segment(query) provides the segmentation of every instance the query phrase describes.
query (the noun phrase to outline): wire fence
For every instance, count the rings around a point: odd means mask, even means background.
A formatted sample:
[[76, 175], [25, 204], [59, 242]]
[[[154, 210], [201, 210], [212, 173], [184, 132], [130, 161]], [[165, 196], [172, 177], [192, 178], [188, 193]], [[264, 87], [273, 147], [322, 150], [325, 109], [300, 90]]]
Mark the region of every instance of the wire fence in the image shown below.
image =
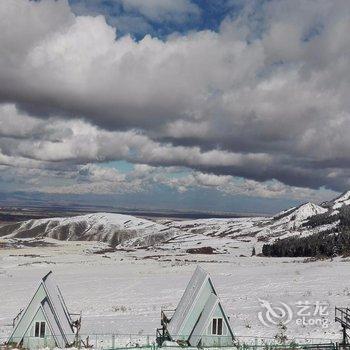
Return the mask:
[[[185, 342], [180, 345], [174, 342], [166, 342], [161, 346], [157, 343], [155, 335], [125, 334], [110, 333], [104, 334], [94, 334], [80, 334], [79, 336], [71, 334], [69, 336], [75, 339], [74, 343], [68, 344], [65, 342], [62, 336], [46, 335], [42, 337], [26, 336], [20, 339], [12, 339], [11, 343], [8, 343], [8, 339], [0, 338], [0, 350], [9, 350], [19, 347], [32, 350], [62, 348], [74, 347], [75, 348], [87, 348], [95, 350], [121, 350], [125, 349], [132, 350], [138, 350], [143, 349], [156, 350], [161, 348], [163, 350], [177, 348], [185, 348], [190, 350], [199, 348], [188, 346]], [[296, 339], [286, 339], [282, 342], [277, 341], [275, 338], [261, 337], [235, 336], [235, 338], [225, 339], [225, 337], [201, 336], [202, 339], [201, 344], [208, 344], [199, 346], [204, 349], [249, 350], [290, 350], [294, 349], [321, 350], [334, 350], [339, 349], [338, 344], [331, 339], [320, 338]], [[350, 348], [344, 349], [342, 350], [350, 350]]]

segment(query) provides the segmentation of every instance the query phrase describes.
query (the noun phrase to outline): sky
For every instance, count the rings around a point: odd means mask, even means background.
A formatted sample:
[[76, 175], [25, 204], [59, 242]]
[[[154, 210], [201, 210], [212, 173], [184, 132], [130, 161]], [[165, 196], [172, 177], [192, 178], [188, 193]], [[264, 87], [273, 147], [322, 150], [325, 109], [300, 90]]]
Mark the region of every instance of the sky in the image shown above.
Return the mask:
[[272, 213], [292, 205], [309, 201], [318, 203], [329, 199], [350, 188], [350, 40], [350, 7], [347, 0], [108, 0], [0, 0], [0, 203], [16, 198], [20, 202], [29, 203], [38, 199], [63, 202], [98, 203], [119, 207]]

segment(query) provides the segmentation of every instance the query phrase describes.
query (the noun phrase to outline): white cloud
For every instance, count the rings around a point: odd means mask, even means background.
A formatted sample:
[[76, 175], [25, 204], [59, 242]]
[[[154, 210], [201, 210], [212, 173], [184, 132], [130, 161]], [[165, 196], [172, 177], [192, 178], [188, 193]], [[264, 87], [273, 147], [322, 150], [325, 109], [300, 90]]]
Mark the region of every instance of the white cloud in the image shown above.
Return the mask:
[[[138, 42], [128, 36], [116, 38], [115, 29], [107, 24], [102, 16], [74, 16], [66, 0], [53, 1], [1, 0], [0, 5], [0, 100], [10, 103], [1, 107], [1, 147], [3, 161], [38, 162], [35, 166], [51, 167], [54, 163], [62, 168], [107, 160], [122, 159], [151, 166], [184, 166], [199, 172], [223, 176], [238, 176], [257, 183], [275, 180], [288, 186], [318, 188], [323, 185], [338, 191], [349, 185], [349, 136], [350, 124], [349, 88], [350, 44], [347, 37], [350, 27], [350, 9], [346, 0], [328, 1], [317, 0], [271, 1], [261, 4], [258, 18], [256, 8], [258, 2], [248, 2], [241, 14], [233, 20], [226, 19], [217, 33], [209, 30], [173, 36], [163, 40], [148, 36]], [[153, 1], [124, 0], [124, 4], [155, 20], [176, 12], [183, 16], [196, 11], [188, 1]], [[219, 181], [209, 176], [201, 181], [209, 183]], [[274, 188], [270, 187], [267, 193], [273, 196]]]
[[156, 179], [162, 183], [175, 189], [181, 193], [198, 188], [210, 189], [214, 188], [224, 194], [232, 196], [242, 196], [266, 198], [287, 198], [299, 201], [312, 201], [319, 203], [330, 199], [336, 197], [337, 192], [324, 190], [321, 191], [289, 186], [283, 184], [277, 181], [273, 181], [259, 182], [252, 180], [241, 179], [230, 176], [225, 176], [198, 172], [198, 171], [183, 176], [170, 178], [165, 176], [160, 176]]
[[[140, 163], [171, 166], [175, 165], [184, 166], [245, 166], [250, 163], [265, 165], [272, 161], [268, 155], [260, 154], [241, 154], [217, 150], [201, 151], [199, 147], [192, 147], [176, 146], [166, 143], [156, 142], [146, 136], [134, 131], [108, 131], [99, 129], [81, 120], [73, 120], [67, 121], [60, 119], [52, 119], [50, 123], [27, 116], [29, 123], [22, 131], [17, 131], [28, 137], [20, 138], [11, 138], [13, 133], [12, 127], [22, 121], [24, 117], [11, 105], [0, 106], [0, 114], [3, 108], [4, 113], [12, 112], [7, 117], [12, 120], [10, 124], [0, 124], [0, 133], [6, 137], [0, 140], [5, 156], [15, 156], [45, 162], [72, 161], [78, 164], [82, 164], [93, 161], [98, 162], [112, 160], [125, 159], [134, 163]], [[43, 133], [42, 138], [37, 136], [38, 129]]]

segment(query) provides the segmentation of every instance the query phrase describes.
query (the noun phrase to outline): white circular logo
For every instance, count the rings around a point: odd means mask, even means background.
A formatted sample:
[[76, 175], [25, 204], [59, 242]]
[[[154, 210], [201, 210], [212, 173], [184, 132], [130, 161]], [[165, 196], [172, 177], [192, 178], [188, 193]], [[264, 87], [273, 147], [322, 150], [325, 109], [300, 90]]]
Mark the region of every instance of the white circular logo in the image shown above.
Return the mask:
[[278, 305], [272, 305], [268, 300], [259, 299], [260, 304], [264, 309], [258, 313], [258, 318], [262, 324], [268, 327], [274, 326], [282, 323], [286, 325], [292, 320], [293, 316], [293, 312], [290, 306], [283, 302], [279, 302]]

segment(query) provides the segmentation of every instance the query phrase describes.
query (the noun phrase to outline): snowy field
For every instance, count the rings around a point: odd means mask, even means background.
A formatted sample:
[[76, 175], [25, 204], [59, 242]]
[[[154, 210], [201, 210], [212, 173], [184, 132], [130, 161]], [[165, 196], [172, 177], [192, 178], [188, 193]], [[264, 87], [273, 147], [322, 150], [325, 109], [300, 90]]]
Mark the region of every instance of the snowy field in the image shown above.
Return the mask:
[[[82, 333], [105, 333], [154, 335], [156, 328], [160, 326], [160, 308], [175, 308], [197, 264], [209, 271], [228, 314], [235, 334], [241, 336], [274, 337], [277, 332], [277, 325], [263, 325], [258, 317], [259, 312], [265, 312], [258, 299], [265, 300], [277, 305], [280, 301], [288, 304], [294, 313], [293, 318], [287, 325], [287, 335], [291, 338], [313, 338], [336, 339], [340, 338], [339, 325], [334, 323], [334, 306], [350, 306], [350, 261], [340, 258], [333, 260], [310, 262], [303, 259], [280, 259], [253, 257], [241, 257], [242, 250], [237, 248], [238, 242], [223, 238], [217, 239], [193, 235], [185, 235], [182, 239], [149, 251], [140, 249], [99, 254], [92, 253], [104, 246], [95, 242], [66, 242], [51, 240], [56, 245], [48, 247], [35, 247], [18, 249], [8, 248], [0, 250], [0, 337], [4, 339], [11, 330], [10, 323], [21, 307], [25, 307], [35, 290], [41, 277], [50, 270], [54, 271], [54, 276], [62, 291], [70, 312], [83, 312], [83, 324]], [[297, 311], [296, 302], [308, 303], [329, 303], [329, 307], [323, 311], [323, 318], [330, 322], [327, 328], [296, 324]], [[205, 247], [205, 239], [210, 240], [210, 245], [216, 247], [220, 253], [208, 255], [185, 253], [185, 248], [199, 243]], [[177, 244], [181, 245], [182, 249], [174, 249]], [[315, 310], [309, 307], [309, 312]]]

